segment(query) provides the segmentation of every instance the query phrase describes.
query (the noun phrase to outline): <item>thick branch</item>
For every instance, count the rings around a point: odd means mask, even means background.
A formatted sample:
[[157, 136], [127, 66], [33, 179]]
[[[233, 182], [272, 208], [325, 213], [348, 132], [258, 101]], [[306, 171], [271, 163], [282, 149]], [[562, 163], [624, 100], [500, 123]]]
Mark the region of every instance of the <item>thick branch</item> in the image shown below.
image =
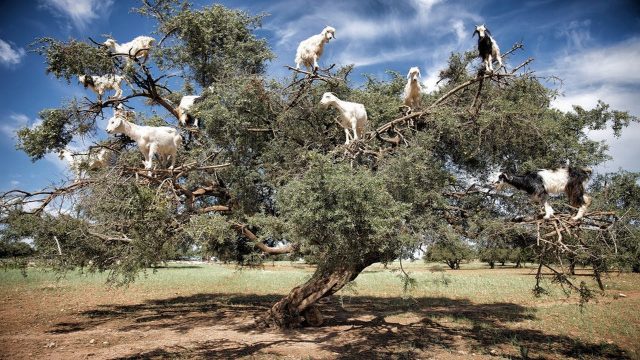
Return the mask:
[[244, 225], [237, 223], [232, 223], [232, 227], [242, 235], [246, 237], [253, 242], [254, 242], [255, 246], [265, 253], [269, 255], [274, 255], [285, 254], [290, 253], [294, 251], [294, 246], [290, 244], [282, 247], [270, 247], [260, 241], [259, 238]]

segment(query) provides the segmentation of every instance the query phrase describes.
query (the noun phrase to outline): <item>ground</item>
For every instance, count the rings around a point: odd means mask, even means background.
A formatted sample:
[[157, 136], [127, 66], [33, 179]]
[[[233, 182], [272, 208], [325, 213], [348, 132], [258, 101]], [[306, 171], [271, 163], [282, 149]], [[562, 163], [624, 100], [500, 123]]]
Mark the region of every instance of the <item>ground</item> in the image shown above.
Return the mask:
[[[640, 358], [640, 275], [611, 273], [606, 281], [608, 290], [583, 308], [578, 307], [576, 296], [567, 297], [560, 289], [549, 284], [550, 294], [538, 299], [531, 295], [535, 272], [532, 268], [516, 269], [506, 267], [490, 270], [479, 264], [464, 264], [461, 270], [445, 271], [439, 265], [419, 263], [404, 264], [417, 283], [406, 293], [394, 263], [387, 269], [377, 265], [368, 269], [350, 287], [319, 305], [326, 320], [324, 326], [283, 331], [256, 327], [254, 320], [290, 289], [310, 276], [312, 270], [308, 265], [283, 263], [265, 265], [262, 269], [238, 269], [231, 265], [209, 264], [175, 264], [150, 272], [129, 287], [106, 287], [104, 276], [71, 273], [57, 282], [55, 273], [32, 269], [24, 279], [17, 270], [0, 271], [0, 359], [46, 358], [51, 359], [89, 358], [94, 359], [235, 358], [262, 359], [387, 359], [495, 359], [506, 358], [557, 359], [571, 358], [598, 359]], [[591, 281], [584, 271], [576, 280]]]

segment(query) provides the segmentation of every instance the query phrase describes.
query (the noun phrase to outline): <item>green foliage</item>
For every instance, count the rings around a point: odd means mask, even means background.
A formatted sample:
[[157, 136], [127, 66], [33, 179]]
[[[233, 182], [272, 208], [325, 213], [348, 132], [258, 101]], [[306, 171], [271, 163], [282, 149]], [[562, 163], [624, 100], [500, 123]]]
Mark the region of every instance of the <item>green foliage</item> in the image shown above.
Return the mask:
[[[112, 280], [131, 281], [141, 270], [195, 248], [207, 255], [249, 264], [263, 259], [254, 239], [269, 246], [292, 244], [296, 257], [303, 257], [324, 272], [342, 268], [360, 271], [373, 262], [387, 262], [429, 244], [427, 259], [446, 262], [452, 269], [475, 256], [472, 242], [484, 261], [527, 261], [539, 253], [531, 229], [517, 229], [505, 220], [538, 212], [525, 194], [505, 195], [487, 191], [488, 174], [499, 169], [529, 170], [566, 164], [595, 166], [608, 158], [606, 145], [589, 139], [586, 131], [611, 127], [617, 134], [635, 118], [601, 103], [594, 109], [564, 113], [549, 107], [556, 94], [535, 77], [522, 75], [471, 83], [432, 108], [436, 100], [478, 75], [471, 67], [475, 52], [452, 54], [440, 75], [442, 88], [422, 97], [422, 116], [409, 125], [399, 123], [379, 135], [373, 130], [402, 116], [400, 95], [406, 79], [395, 71], [382, 80], [368, 75], [363, 85], [356, 88], [348, 81], [351, 65], [337, 70], [335, 77], [347, 77], [344, 82], [300, 80], [294, 84], [266, 79], [264, 66], [273, 56], [265, 41], [254, 35], [263, 15], [253, 16], [217, 5], [194, 9], [179, 0], [146, 1], [136, 12], [155, 19], [162, 46], [153, 50], [153, 66], [125, 65], [98, 46], [74, 40], [40, 39], [38, 52], [46, 58], [48, 72], [67, 81], [79, 73], [125, 75], [134, 96], [146, 97], [149, 107], [178, 102], [182, 94], [192, 94], [199, 85], [202, 97], [190, 112], [203, 126], [190, 138], [184, 130], [185, 146], [179, 152], [176, 173], [133, 174], [141, 165], [140, 151], [120, 137], [107, 142], [120, 151], [114, 167], [93, 172], [89, 183], [64, 196], [73, 200], [72, 209], [64, 214], [45, 212], [38, 216], [14, 212], [6, 218], [3, 240], [31, 237], [40, 256], [57, 259], [60, 267], [83, 266], [92, 271], [112, 270]], [[594, 209], [626, 213], [613, 229], [619, 240], [615, 247], [606, 246], [598, 236], [584, 237], [599, 253], [597, 268], [606, 269], [610, 264], [635, 268], [638, 251], [638, 210], [638, 196], [637, 173], [594, 179]], [[19, 147], [35, 160], [65, 147], [74, 137], [92, 134], [103, 103], [93, 104], [73, 100], [56, 109], [43, 110], [41, 125], [19, 130]], [[335, 122], [336, 110], [319, 107], [320, 96], [330, 90], [344, 100], [362, 102], [369, 113], [368, 139], [345, 148], [343, 129]], [[135, 121], [140, 124], [165, 125], [177, 122], [163, 113], [141, 111]], [[169, 81], [155, 70], [183, 74]], [[256, 235], [252, 238], [237, 229], [245, 229]], [[397, 143], [382, 140], [396, 137]]]
[[610, 230], [614, 235], [613, 249], [609, 246], [603, 246], [601, 251], [606, 254], [610, 254], [611, 264], [624, 269], [630, 269], [634, 272], [640, 272], [640, 173], [621, 171], [616, 173], [599, 176], [593, 180], [594, 205], [602, 209], [622, 214]]
[[355, 171], [343, 164], [333, 164], [325, 157], [318, 154], [312, 155], [310, 167], [300, 179], [292, 181], [279, 192], [277, 196], [280, 211], [289, 229], [289, 240], [299, 244], [303, 253], [310, 253], [319, 266], [327, 269], [345, 266], [343, 264], [364, 262], [373, 254], [383, 254], [379, 261], [392, 261], [398, 254], [400, 244], [396, 241], [407, 213], [407, 206], [394, 200], [386, 190], [385, 185], [381, 178], [366, 170]]
[[63, 109], [48, 109], [40, 111], [39, 116], [43, 121], [32, 128], [28, 127], [20, 129], [17, 133], [19, 141], [17, 145], [17, 149], [22, 150], [33, 160], [39, 160], [47, 153], [53, 151], [61, 151], [71, 141], [77, 129], [69, 126], [69, 121], [71, 116], [71, 112]]
[[0, 242], [0, 258], [15, 257], [24, 257], [29, 256], [34, 254], [34, 249], [30, 245], [26, 243], [21, 241], [15, 242]]
[[67, 42], [60, 41], [49, 37], [44, 37], [36, 40], [32, 45], [34, 51], [46, 59], [46, 70], [47, 74], [51, 73], [57, 78], [63, 78], [68, 82], [80, 75], [102, 75], [110, 73], [113, 67], [111, 59], [105, 49], [78, 40], [72, 39]]
[[448, 229], [441, 229], [439, 233], [445, 234], [442, 238], [438, 239], [428, 246], [427, 251], [424, 258], [425, 262], [444, 262], [453, 270], [460, 268], [460, 262], [472, 260], [475, 256], [475, 252], [472, 246], [464, 239], [458, 237]]
[[165, 45], [156, 58], [159, 66], [164, 70], [172, 68], [183, 69], [189, 69], [189, 75], [197, 83], [204, 88], [230, 75], [261, 74], [264, 70], [264, 61], [273, 58], [265, 40], [256, 38], [252, 31], [260, 26], [264, 15], [250, 16], [244, 12], [228, 9], [221, 5], [215, 5], [196, 10], [186, 9], [160, 20], [159, 32], [168, 35], [178, 40], [174, 44]]

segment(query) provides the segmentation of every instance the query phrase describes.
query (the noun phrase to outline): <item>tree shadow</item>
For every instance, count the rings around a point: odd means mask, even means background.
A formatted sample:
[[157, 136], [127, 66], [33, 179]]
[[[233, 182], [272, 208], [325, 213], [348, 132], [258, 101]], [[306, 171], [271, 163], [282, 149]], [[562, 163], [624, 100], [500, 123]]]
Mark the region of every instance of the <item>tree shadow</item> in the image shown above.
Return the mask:
[[[242, 342], [227, 338], [188, 343], [188, 346], [165, 346], [125, 356], [120, 359], [183, 358], [199, 357], [210, 358], [231, 358], [269, 354], [276, 347], [302, 345], [309, 342], [341, 359], [360, 358], [423, 358], [436, 351], [457, 351], [472, 352], [513, 358], [519, 356], [519, 351], [526, 348], [529, 358], [598, 358], [625, 359], [630, 357], [618, 345], [589, 343], [566, 336], [546, 333], [526, 326], [528, 320], [535, 320], [535, 309], [512, 303], [477, 304], [465, 299], [455, 299], [443, 297], [427, 297], [406, 300], [398, 297], [381, 298], [361, 296], [346, 298], [335, 297], [318, 305], [326, 319], [322, 327], [287, 330], [259, 330], [252, 320], [264, 314], [282, 295], [210, 294], [196, 294], [162, 299], [155, 299], [132, 305], [104, 305], [82, 313], [80, 321], [55, 324], [50, 333], [65, 334], [91, 330], [104, 324], [118, 332], [143, 331], [150, 329], [164, 329], [184, 334], [195, 328], [225, 328], [245, 335]], [[267, 341], [252, 336], [266, 331], [272, 334]]]

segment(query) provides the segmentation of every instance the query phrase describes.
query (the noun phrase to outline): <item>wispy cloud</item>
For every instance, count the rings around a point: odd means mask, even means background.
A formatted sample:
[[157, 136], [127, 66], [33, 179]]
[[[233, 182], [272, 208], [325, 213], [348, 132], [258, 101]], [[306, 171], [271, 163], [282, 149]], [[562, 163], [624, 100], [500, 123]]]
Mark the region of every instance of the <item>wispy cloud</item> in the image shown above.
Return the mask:
[[[320, 62], [321, 66], [335, 63], [339, 65], [355, 64], [357, 73], [369, 71], [369, 67], [379, 66], [404, 73], [411, 66], [420, 66], [427, 77], [433, 77], [432, 74], [425, 73], [424, 69], [432, 70], [436, 72], [445, 64], [451, 52], [463, 50], [473, 45], [464, 23], [480, 22], [482, 18], [461, 4], [446, 2], [439, 0], [413, 0], [405, 2], [388, 1], [366, 2], [335, 2], [330, 6], [319, 6], [315, 3], [308, 3], [303, 13], [297, 2], [278, 2], [265, 9], [271, 16], [265, 20], [264, 29], [272, 33], [275, 52], [281, 56], [273, 64], [274, 71], [282, 73], [282, 65], [291, 64], [299, 42], [319, 32], [326, 24], [336, 28], [336, 39], [327, 44]], [[442, 58], [435, 58], [436, 53]]]
[[565, 85], [562, 90], [565, 95], [554, 102], [554, 106], [565, 111], [570, 110], [572, 103], [586, 107], [593, 107], [599, 99], [609, 103], [621, 110], [628, 110], [636, 115], [640, 115], [640, 105], [637, 100], [640, 94], [640, 37], [634, 37], [609, 46], [600, 46], [596, 48], [591, 48], [558, 58], [552, 66], [541, 72], [547, 75], [553, 74], [562, 77]]
[[86, 30], [87, 26], [97, 19], [102, 17], [106, 17], [110, 14], [111, 8], [113, 4], [113, 0], [41, 0], [41, 6], [49, 10], [55, 15], [67, 18], [76, 29], [81, 31]]
[[11, 44], [1, 39], [0, 40], [0, 63], [6, 66], [13, 66], [19, 64], [22, 60], [26, 53], [24, 49], [19, 47], [15, 47]]
[[558, 30], [556, 34], [558, 37], [565, 38], [567, 42], [567, 50], [574, 49], [583, 49], [588, 46], [592, 39], [590, 32], [591, 21], [588, 19], [580, 21], [576, 20], [570, 21], [569, 23], [563, 26]]
[[[583, 45], [579, 36], [569, 41], [567, 47], [574, 47], [574, 52], [565, 56], [561, 56], [547, 69], [541, 72], [547, 75], [558, 75], [563, 79], [562, 96], [552, 102], [552, 106], [563, 111], [572, 111], [573, 105], [578, 105], [586, 109], [591, 109], [597, 105], [598, 99], [610, 104], [613, 109], [627, 111], [636, 116], [640, 116], [640, 61], [640, 37], [633, 37], [623, 41], [606, 46], [597, 46], [576, 50], [579, 45]], [[605, 141], [609, 146], [609, 153], [614, 159], [598, 167], [597, 172], [604, 172], [615, 171], [621, 167], [627, 170], [640, 171], [640, 164], [637, 160], [637, 156], [640, 152], [640, 124], [635, 123], [624, 130], [621, 137], [616, 138], [611, 129], [590, 132], [589, 137], [598, 141]]]
[[12, 140], [15, 139], [17, 130], [29, 124], [29, 118], [27, 115], [15, 113], [9, 115], [7, 120], [2, 121], [2, 125], [0, 125], [0, 132], [8, 138]]

